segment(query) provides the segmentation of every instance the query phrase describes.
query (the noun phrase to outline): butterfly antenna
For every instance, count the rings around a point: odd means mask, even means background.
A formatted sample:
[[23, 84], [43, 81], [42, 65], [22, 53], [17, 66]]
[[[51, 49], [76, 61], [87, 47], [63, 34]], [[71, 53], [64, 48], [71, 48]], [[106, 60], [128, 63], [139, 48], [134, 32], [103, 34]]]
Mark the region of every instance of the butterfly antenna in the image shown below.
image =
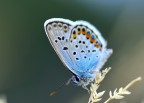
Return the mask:
[[68, 85], [69, 84], [70, 84], [71, 79], [70, 79], [66, 82], [65, 82], [62, 84], [48, 95], [51, 96], [55, 96], [57, 94], [57, 90], [58, 91], [63, 87]]

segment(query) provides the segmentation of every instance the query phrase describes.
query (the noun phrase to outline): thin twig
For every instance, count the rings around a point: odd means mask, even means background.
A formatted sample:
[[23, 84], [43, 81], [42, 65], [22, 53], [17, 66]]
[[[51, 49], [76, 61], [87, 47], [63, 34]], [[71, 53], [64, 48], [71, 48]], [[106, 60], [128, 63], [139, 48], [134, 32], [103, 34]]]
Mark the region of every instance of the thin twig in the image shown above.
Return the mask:
[[91, 83], [90, 92], [91, 94], [90, 95], [89, 102], [87, 103], [94, 103], [95, 101], [95, 103], [101, 100], [103, 98], [101, 98], [105, 92], [106, 91], [104, 91], [97, 93], [97, 89], [98, 89], [100, 85], [100, 81], [101, 83], [102, 81], [105, 77], [108, 72], [109, 72], [111, 68], [109, 68], [111, 67], [107, 68], [101, 72], [98, 73], [95, 79], [94, 83]]
[[110, 97], [103, 103], [107, 103], [114, 99], [121, 99], [125, 97], [122, 95], [126, 94], [127, 94], [127, 95], [131, 93], [131, 91], [130, 93], [127, 89], [133, 85], [135, 83], [139, 81], [141, 81], [141, 79], [143, 78], [139, 77], [137, 78], [132, 81], [124, 88], [120, 88], [118, 92], [117, 93], [117, 89], [114, 91], [113, 96], [111, 90], [109, 94], [110, 94]]

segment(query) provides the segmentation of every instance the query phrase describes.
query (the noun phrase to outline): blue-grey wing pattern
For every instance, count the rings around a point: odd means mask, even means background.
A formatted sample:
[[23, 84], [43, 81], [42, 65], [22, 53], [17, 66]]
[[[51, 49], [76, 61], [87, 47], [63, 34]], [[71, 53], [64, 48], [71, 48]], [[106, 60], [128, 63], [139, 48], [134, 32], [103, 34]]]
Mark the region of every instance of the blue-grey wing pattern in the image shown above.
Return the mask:
[[66, 19], [57, 18], [53, 18], [46, 21], [44, 25], [46, 33], [54, 49], [66, 67], [74, 74], [81, 78], [85, 76], [87, 79], [87, 77], [94, 78], [97, 72], [102, 68], [103, 64], [107, 61], [108, 57], [112, 54], [112, 50], [106, 48], [107, 44], [105, 40], [97, 29], [89, 23], [85, 21], [78, 21], [74, 22]]
[[71, 30], [73, 27], [73, 22], [69, 20], [58, 18], [53, 18], [48, 20], [47, 20], [44, 25], [45, 31], [50, 42], [56, 52], [63, 63], [67, 68], [71, 70], [71, 72], [75, 73], [75, 71], [72, 71], [73, 69], [72, 70], [73, 66], [73, 62], [70, 61], [72, 61], [71, 58], [69, 50], [70, 49], [69, 46], [69, 39]]
[[111, 49], [107, 49], [106, 46], [107, 45], [105, 40], [104, 39], [101, 35], [99, 31], [90, 24], [88, 22], [82, 21], [78, 21], [74, 23], [76, 23], [76, 26], [72, 28], [71, 34], [69, 39], [70, 43], [70, 51], [71, 57], [75, 67], [73, 68], [74, 70], [79, 72], [78, 75], [80, 77], [94, 77], [98, 71], [102, 68], [103, 64], [107, 61], [108, 57], [111, 55], [112, 51]]

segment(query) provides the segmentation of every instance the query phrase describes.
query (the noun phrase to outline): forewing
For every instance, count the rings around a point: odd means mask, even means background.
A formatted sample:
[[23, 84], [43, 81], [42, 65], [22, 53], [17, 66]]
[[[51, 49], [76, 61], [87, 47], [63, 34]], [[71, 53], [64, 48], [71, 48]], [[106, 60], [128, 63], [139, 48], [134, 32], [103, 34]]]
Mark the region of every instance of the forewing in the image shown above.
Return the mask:
[[73, 62], [70, 61], [72, 61], [69, 50], [70, 49], [69, 46], [69, 39], [71, 31], [71, 30], [73, 27], [73, 22], [69, 20], [58, 18], [52, 18], [54, 19], [50, 19], [46, 21], [44, 25], [45, 31], [50, 42], [56, 52], [63, 63], [64, 65], [74, 73], [75, 73], [72, 68], [73, 68]]

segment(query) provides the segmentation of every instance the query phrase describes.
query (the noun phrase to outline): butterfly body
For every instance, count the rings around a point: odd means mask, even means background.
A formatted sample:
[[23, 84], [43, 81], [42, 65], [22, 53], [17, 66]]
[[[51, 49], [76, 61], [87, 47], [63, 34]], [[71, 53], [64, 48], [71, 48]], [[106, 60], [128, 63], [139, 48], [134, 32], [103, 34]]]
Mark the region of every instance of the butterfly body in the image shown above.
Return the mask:
[[71, 81], [76, 84], [83, 87], [83, 88], [87, 89], [86, 86], [95, 79], [96, 74], [97, 74], [102, 67], [105, 62], [107, 61], [108, 57], [112, 54], [112, 50], [106, 48], [107, 43], [106, 42], [97, 29], [89, 23], [85, 21], [78, 21], [74, 22], [70, 20], [59, 18], [53, 18], [48, 20], [47, 20], [44, 25], [45, 31], [54, 49], [63, 63], [74, 75], [70, 80]]

